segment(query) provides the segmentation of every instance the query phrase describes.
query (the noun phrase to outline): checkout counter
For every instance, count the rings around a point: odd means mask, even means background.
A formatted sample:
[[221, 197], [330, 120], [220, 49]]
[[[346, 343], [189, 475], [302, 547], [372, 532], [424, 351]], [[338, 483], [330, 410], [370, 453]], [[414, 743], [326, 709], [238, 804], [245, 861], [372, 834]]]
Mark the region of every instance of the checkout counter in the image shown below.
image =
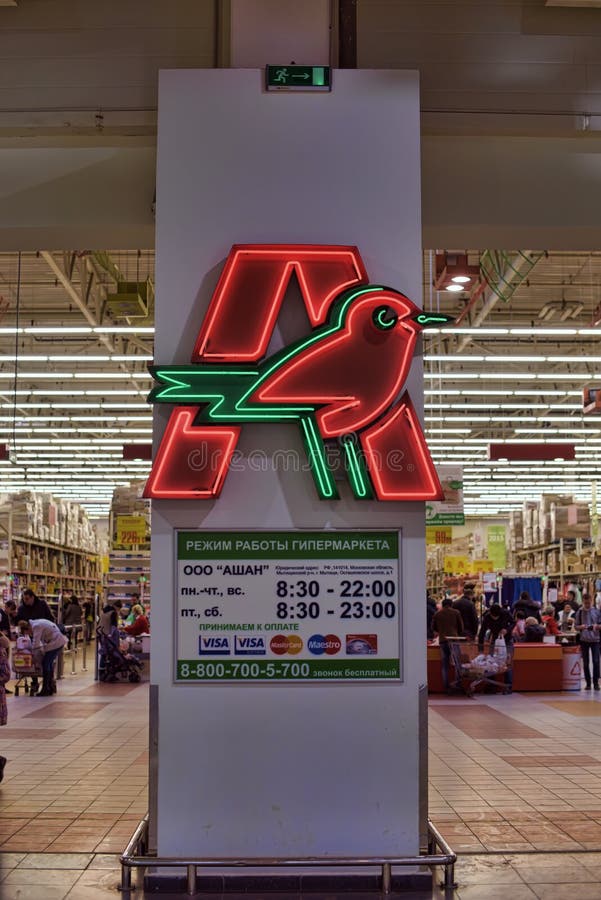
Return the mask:
[[[573, 642], [565, 643], [526, 643], [516, 642], [513, 646], [513, 690], [518, 692], [539, 691], [550, 692], [566, 690], [579, 690], [581, 677], [580, 656], [578, 645]], [[427, 651], [428, 693], [442, 693], [443, 689], [439, 648], [437, 644], [428, 644]], [[450, 680], [453, 681], [454, 673], [451, 665]]]

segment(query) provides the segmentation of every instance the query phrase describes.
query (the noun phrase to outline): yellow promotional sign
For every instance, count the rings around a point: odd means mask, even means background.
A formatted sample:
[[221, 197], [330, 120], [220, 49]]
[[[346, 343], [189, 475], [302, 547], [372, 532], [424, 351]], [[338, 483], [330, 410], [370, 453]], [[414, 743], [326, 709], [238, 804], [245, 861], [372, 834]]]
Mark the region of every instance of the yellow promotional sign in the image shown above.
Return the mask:
[[118, 545], [131, 546], [147, 542], [147, 524], [145, 518], [141, 516], [135, 516], [121, 515], [116, 517], [116, 542]]
[[426, 545], [450, 545], [452, 542], [452, 526], [426, 526]]
[[472, 564], [470, 561], [468, 556], [463, 555], [461, 556], [445, 556], [444, 565], [445, 573], [452, 574], [466, 574], [471, 571]]

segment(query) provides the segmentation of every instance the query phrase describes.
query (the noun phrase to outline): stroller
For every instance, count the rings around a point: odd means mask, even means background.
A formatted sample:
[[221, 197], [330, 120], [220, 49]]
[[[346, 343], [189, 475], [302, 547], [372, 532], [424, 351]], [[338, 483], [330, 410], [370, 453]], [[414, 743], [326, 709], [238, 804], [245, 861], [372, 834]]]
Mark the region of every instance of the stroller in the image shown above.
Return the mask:
[[144, 664], [132, 654], [123, 652], [116, 641], [109, 635], [105, 633], [101, 626], [97, 627], [97, 643], [99, 654], [98, 676], [100, 681], [109, 682], [117, 682], [119, 678], [126, 679], [133, 683], [138, 683], [141, 679], [140, 671]]

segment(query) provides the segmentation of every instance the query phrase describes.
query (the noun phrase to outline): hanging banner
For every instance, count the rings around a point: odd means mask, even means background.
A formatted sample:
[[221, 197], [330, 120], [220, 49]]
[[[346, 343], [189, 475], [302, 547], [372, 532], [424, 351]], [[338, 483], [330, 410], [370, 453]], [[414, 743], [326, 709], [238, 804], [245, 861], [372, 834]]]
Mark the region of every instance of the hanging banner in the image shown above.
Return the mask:
[[492, 525], [487, 527], [487, 550], [488, 556], [492, 563], [491, 568], [496, 571], [502, 571], [506, 566], [506, 529], [504, 525]]
[[495, 572], [491, 572], [487, 573], [482, 573], [482, 588], [484, 593], [490, 593], [497, 592], [498, 588], [497, 576]]
[[399, 532], [344, 531], [326, 532], [210, 532], [180, 531], [176, 533], [177, 572], [176, 639], [176, 681], [317, 681], [398, 680], [401, 674]]
[[464, 525], [465, 521], [463, 497], [463, 470], [461, 466], [442, 465], [437, 467], [437, 472], [444, 495], [444, 501], [427, 501], [426, 506], [426, 525]]

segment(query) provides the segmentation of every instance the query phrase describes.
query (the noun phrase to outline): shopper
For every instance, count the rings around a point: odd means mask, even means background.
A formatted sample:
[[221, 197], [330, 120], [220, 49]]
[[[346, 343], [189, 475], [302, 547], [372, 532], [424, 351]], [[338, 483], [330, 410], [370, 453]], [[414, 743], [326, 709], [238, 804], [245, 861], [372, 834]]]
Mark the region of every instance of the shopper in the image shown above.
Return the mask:
[[127, 625], [124, 630], [129, 636], [136, 636], [150, 633], [150, 626], [149, 621], [145, 613], [143, 607], [139, 604], [137, 604], [132, 607], [132, 613], [134, 617], [134, 621], [131, 625]]
[[34, 659], [41, 660], [41, 666], [43, 678], [42, 688], [36, 696], [49, 696], [56, 693], [56, 682], [54, 678], [54, 664], [59, 652], [67, 645], [67, 639], [56, 624], [45, 619], [32, 619], [28, 623], [24, 621], [19, 623], [19, 627], [23, 634], [29, 633], [32, 639]]
[[10, 599], [4, 604], [6, 614], [9, 620], [10, 628], [16, 628], [19, 620], [17, 616], [17, 606], [14, 600]]
[[474, 596], [474, 585], [470, 583], [466, 583], [463, 590], [463, 594], [459, 599], [452, 603], [452, 608], [456, 610], [460, 613], [462, 619], [464, 632], [467, 638], [474, 639], [478, 632], [478, 617], [473, 598]]
[[528, 616], [525, 621], [524, 642], [537, 643], [543, 642], [543, 639], [546, 634], [546, 627], [538, 622], [534, 616]]
[[532, 616], [536, 619], [538, 623], [541, 623], [541, 616], [539, 604], [531, 598], [527, 591], [522, 591], [518, 599], [513, 607], [513, 615], [516, 616], [518, 612], [523, 611], [526, 617]]
[[512, 634], [514, 641], [524, 641], [525, 626], [527, 616], [521, 608], [515, 615], [515, 625]]
[[94, 625], [94, 603], [89, 599], [84, 601], [83, 608], [83, 615], [85, 627], [85, 639], [87, 645], [91, 642]]
[[484, 643], [487, 638], [490, 642], [490, 652], [492, 653], [495, 641], [500, 637], [505, 639], [506, 646], [509, 647], [512, 642], [512, 636], [515, 625], [515, 621], [509, 610], [502, 607], [497, 603], [494, 603], [486, 613], [484, 614], [478, 635], [478, 648], [481, 653], [484, 649]]
[[[69, 604], [63, 609], [63, 625], [71, 630], [68, 631], [69, 649], [72, 645], [72, 637], [73, 633], [82, 623], [83, 611], [76, 596], [72, 595]], [[77, 646], [77, 634], [75, 634], [75, 646]]]
[[9, 616], [6, 609], [0, 609], [0, 633], [4, 634], [10, 638], [10, 621]]
[[430, 595], [427, 591], [426, 598], [426, 613], [427, 635], [428, 640], [434, 640], [434, 633], [432, 627], [432, 620], [437, 611], [437, 606], [435, 600]]
[[79, 625], [82, 623], [83, 612], [78, 599], [75, 595], [73, 595], [68, 605], [64, 610], [63, 615], [63, 622], [64, 626]]
[[596, 692], [600, 689], [599, 681], [600, 677], [600, 644], [601, 612], [594, 607], [589, 593], [583, 593], [582, 606], [575, 614], [574, 619], [575, 630], [579, 633], [584, 676], [587, 690], [591, 688], [591, 669], [590, 665], [592, 656], [592, 686]]
[[[10, 669], [8, 653], [9, 653], [10, 641], [4, 634], [0, 634], [0, 726], [7, 725], [7, 714], [6, 691], [5, 687], [10, 678]], [[2, 781], [7, 760], [5, 756], [0, 756], [0, 782]]]
[[34, 619], [44, 619], [54, 623], [55, 618], [48, 605], [45, 601], [36, 595], [32, 589], [25, 589], [22, 594], [22, 601], [17, 611], [17, 617], [18, 621], [30, 621]]
[[99, 626], [105, 634], [109, 634], [111, 628], [115, 626], [117, 627], [121, 626], [120, 613], [123, 604], [121, 600], [116, 600], [105, 603], [99, 618]]
[[560, 633], [558, 624], [555, 618], [555, 612], [552, 606], [546, 606], [542, 613], [542, 621], [545, 626], [547, 636], [558, 636]]
[[566, 601], [561, 612], [559, 614], [558, 623], [559, 631], [563, 634], [574, 632], [574, 612], [570, 604]]
[[560, 599], [553, 604], [555, 608], [557, 617], [559, 620], [560, 613], [565, 609], [566, 605], [569, 605], [572, 612], [574, 612], [580, 607], [576, 596], [576, 592], [572, 589], [567, 591], [565, 599]]
[[434, 634], [438, 635], [440, 652], [443, 687], [446, 692], [450, 693], [449, 676], [449, 664], [452, 653], [452, 645], [447, 639], [453, 637], [461, 637], [464, 632], [462, 617], [458, 610], [454, 609], [452, 599], [444, 598], [442, 602], [442, 608], [436, 612], [432, 620], [432, 627]]

